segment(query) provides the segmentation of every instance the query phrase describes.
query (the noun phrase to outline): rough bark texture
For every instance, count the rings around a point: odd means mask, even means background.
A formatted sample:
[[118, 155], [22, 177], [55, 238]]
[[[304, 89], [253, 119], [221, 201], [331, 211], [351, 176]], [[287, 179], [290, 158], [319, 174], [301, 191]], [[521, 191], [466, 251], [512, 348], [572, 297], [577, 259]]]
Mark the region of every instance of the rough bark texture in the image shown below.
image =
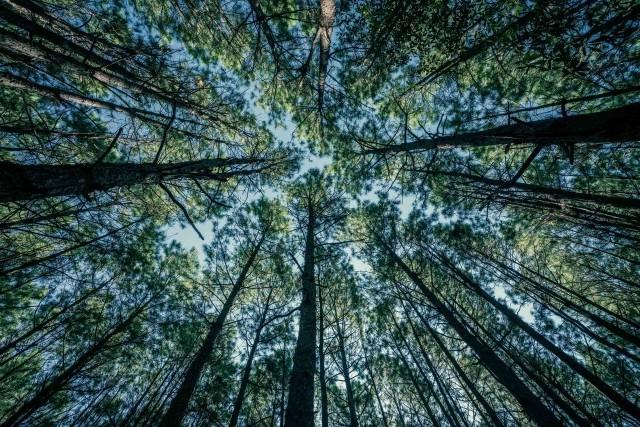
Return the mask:
[[[193, 178], [219, 180], [224, 180], [236, 175], [244, 175], [255, 171], [240, 170], [223, 172], [222, 169], [230, 166], [251, 164], [259, 161], [248, 159], [208, 159], [204, 160], [155, 165], [151, 163], [118, 163], [47, 165], [29, 165], [0, 161], [0, 203], [6, 202], [30, 200], [56, 196], [84, 195], [113, 188], [145, 183], [158, 183], [162, 181], [183, 178]], [[215, 172], [216, 168], [221, 172]]]
[[364, 151], [363, 154], [378, 154], [425, 150], [445, 149], [465, 147], [481, 147], [512, 144], [529, 144], [550, 145], [595, 143], [637, 141], [640, 137], [640, 103], [635, 103], [622, 107], [593, 113], [535, 121], [526, 123], [515, 123], [501, 126], [483, 131], [457, 135], [445, 136], [429, 139], [420, 139], [404, 144], [384, 146]]
[[330, 53], [332, 31], [335, 18], [335, 13], [336, 9], [334, 0], [320, 0], [320, 13], [318, 31], [317, 37], [319, 41], [320, 48], [319, 61], [318, 96], [318, 102], [319, 110], [322, 111], [324, 96], [324, 92]]
[[315, 228], [315, 214], [312, 206], [310, 205], [307, 225], [304, 264], [302, 278], [302, 300], [300, 308], [300, 316], [298, 336], [293, 359], [293, 366], [289, 383], [289, 394], [285, 418], [285, 427], [314, 427], [314, 377], [316, 366], [316, 292], [314, 276], [314, 260], [315, 244], [314, 238]]

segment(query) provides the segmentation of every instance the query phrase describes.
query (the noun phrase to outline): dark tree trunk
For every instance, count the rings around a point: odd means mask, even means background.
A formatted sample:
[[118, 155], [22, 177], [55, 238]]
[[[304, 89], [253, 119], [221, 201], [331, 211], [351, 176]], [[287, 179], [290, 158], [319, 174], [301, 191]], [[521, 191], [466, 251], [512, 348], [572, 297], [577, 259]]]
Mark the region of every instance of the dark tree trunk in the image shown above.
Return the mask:
[[[433, 426], [440, 427], [440, 424], [437, 418], [433, 412], [428, 398], [424, 393], [420, 384], [414, 375], [413, 370], [405, 356], [403, 350], [398, 343], [394, 340], [398, 355], [403, 365], [406, 369], [410, 380], [417, 394], [419, 399]], [[430, 384], [427, 378], [424, 379], [427, 380], [426, 384], [430, 387]], [[433, 395], [432, 390], [428, 390], [432, 393]]]
[[162, 427], [179, 427], [187, 412], [189, 403], [204, 368], [213, 350], [215, 343], [223, 328], [227, 316], [231, 310], [236, 297], [241, 290], [258, 253], [266, 237], [266, 231], [264, 231], [258, 242], [252, 249], [232, 289], [215, 321], [211, 323], [208, 333], [205, 339], [192, 360], [184, 375], [184, 378], [160, 424]]
[[411, 306], [418, 315], [431, 336], [455, 370], [462, 381], [470, 391], [474, 398], [482, 407], [493, 423], [497, 426], [502, 426], [503, 424], [493, 408], [479, 391], [475, 385], [467, 375], [437, 334], [431, 327], [418, 311], [414, 304], [410, 301]]
[[289, 394], [285, 418], [285, 427], [314, 427], [314, 376], [316, 368], [316, 292], [314, 276], [315, 250], [315, 242], [314, 237], [316, 220], [314, 209], [310, 202], [308, 209], [308, 221], [306, 233], [304, 264], [302, 278], [302, 301], [300, 307], [300, 315], [298, 337], [293, 358], [293, 366], [289, 383]]
[[340, 357], [341, 370], [345, 381], [345, 386], [350, 419], [349, 427], [358, 427], [358, 421], [353, 389], [350, 376], [350, 366], [347, 358], [344, 340], [344, 332], [340, 327], [340, 319], [336, 317], [336, 328]]
[[436, 256], [444, 267], [454, 276], [482, 298], [488, 302], [513, 323], [519, 327], [544, 348], [557, 357], [579, 375], [590, 383], [609, 399], [630, 415], [640, 421], [640, 408], [632, 403], [598, 376], [594, 374], [578, 361], [551, 342], [546, 337], [535, 330], [508, 307], [504, 304], [498, 301], [478, 284], [458, 268], [443, 254], [435, 253]]
[[364, 151], [363, 154], [378, 154], [430, 150], [469, 147], [481, 147], [514, 144], [556, 145], [571, 144], [637, 141], [640, 136], [640, 103], [635, 103], [623, 107], [607, 110], [601, 112], [549, 119], [525, 123], [515, 123], [477, 132], [426, 139], [419, 139], [409, 143], [384, 146]]
[[318, 340], [319, 374], [321, 401], [321, 427], [328, 427], [328, 402], [326, 380], [325, 355], [324, 352], [324, 307], [322, 293], [322, 286], [318, 286], [319, 317], [319, 335]]
[[591, 194], [533, 184], [521, 183], [515, 183], [459, 172], [437, 171], [439, 172], [424, 172], [429, 174], [463, 178], [481, 184], [487, 185], [500, 191], [509, 191], [513, 189], [529, 193], [544, 195], [557, 200], [584, 202], [614, 207], [624, 209], [640, 209], [640, 199], [617, 196], [613, 196], [598, 194]]
[[232, 177], [253, 173], [259, 170], [239, 170], [223, 171], [229, 167], [262, 163], [255, 159], [207, 159], [203, 160], [164, 164], [142, 163], [109, 163], [61, 165], [29, 165], [0, 161], [0, 203], [39, 199], [56, 196], [86, 195], [96, 191], [104, 191], [112, 188], [184, 178], [193, 178], [217, 180], [223, 181]]
[[364, 342], [364, 337], [361, 337], [362, 341], [363, 353], [365, 363], [365, 367], [369, 376], [374, 392], [379, 409], [380, 410], [384, 426], [389, 427], [389, 423], [384, 409], [380, 395], [371, 366], [371, 364], [367, 352], [366, 346]]
[[452, 310], [446, 305], [429, 289], [418, 275], [411, 270], [383, 240], [378, 241], [391, 258], [421, 291], [448, 324], [473, 351], [479, 360], [516, 399], [521, 405], [525, 413], [537, 424], [541, 427], [562, 424], [550, 409], [546, 407], [518, 376], [516, 372], [499, 357], [490, 346], [483, 342], [466, 328], [464, 324], [460, 322]]
[[249, 381], [254, 358], [259, 344], [262, 332], [267, 322], [267, 316], [269, 308], [269, 304], [270, 296], [268, 299], [256, 330], [255, 336], [251, 346], [243, 372], [240, 385], [234, 404], [232, 413], [229, 424], [229, 427], [236, 427], [237, 425], [244, 400], [246, 391]]

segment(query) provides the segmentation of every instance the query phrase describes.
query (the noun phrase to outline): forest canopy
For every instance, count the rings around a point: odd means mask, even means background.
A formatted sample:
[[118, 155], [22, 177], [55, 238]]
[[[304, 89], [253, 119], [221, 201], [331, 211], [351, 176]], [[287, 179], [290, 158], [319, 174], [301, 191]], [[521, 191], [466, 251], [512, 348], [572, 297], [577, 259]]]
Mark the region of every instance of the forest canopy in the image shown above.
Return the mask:
[[272, 426], [287, 427], [540, 426], [640, 426], [640, 3], [631, 0], [0, 0], [0, 426]]

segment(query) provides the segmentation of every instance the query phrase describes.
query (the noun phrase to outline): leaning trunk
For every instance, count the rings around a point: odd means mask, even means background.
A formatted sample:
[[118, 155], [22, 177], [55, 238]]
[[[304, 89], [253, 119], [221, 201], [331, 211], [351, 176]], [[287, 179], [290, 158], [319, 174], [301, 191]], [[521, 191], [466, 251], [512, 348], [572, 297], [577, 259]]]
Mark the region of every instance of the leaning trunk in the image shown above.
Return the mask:
[[164, 164], [142, 163], [111, 163], [48, 165], [28, 165], [9, 162], [0, 162], [0, 203], [30, 200], [56, 196], [76, 196], [89, 194], [96, 191], [105, 191], [113, 188], [185, 178], [193, 178], [217, 180], [224, 180], [237, 175], [242, 175], [257, 171], [239, 170], [223, 171], [228, 167], [260, 163], [255, 159], [207, 159], [201, 160]]
[[178, 391], [172, 400], [168, 410], [162, 420], [161, 425], [164, 427], [179, 427], [187, 412], [188, 405], [207, 361], [212, 353], [215, 343], [222, 329], [236, 297], [240, 291], [266, 236], [266, 232], [263, 232], [260, 241], [255, 245], [243, 267], [241, 272], [215, 321], [211, 325], [208, 333], [204, 341], [188, 367], [183, 380]]

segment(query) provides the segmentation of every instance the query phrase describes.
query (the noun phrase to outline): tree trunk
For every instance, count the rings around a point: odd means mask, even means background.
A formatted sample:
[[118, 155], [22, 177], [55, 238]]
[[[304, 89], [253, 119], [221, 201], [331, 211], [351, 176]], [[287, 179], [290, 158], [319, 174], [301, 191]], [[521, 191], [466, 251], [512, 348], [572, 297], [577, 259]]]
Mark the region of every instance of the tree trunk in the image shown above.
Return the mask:
[[160, 424], [162, 427], [179, 427], [187, 412], [188, 406], [199, 379], [206, 364], [213, 350], [215, 342], [223, 328], [227, 316], [231, 310], [236, 297], [242, 288], [245, 280], [266, 237], [267, 232], [264, 230], [258, 243], [253, 248], [220, 312], [215, 321], [211, 323], [207, 336], [192, 360], [184, 375], [184, 378], [180, 386]]
[[289, 383], [289, 394], [285, 418], [285, 427], [314, 427], [314, 376], [316, 368], [316, 291], [314, 278], [315, 248], [314, 234], [315, 230], [315, 213], [310, 201], [308, 208], [308, 219], [302, 280], [302, 301], [300, 307], [300, 315], [298, 336], [293, 359], [293, 366]]
[[609, 399], [630, 415], [640, 421], [640, 408], [634, 404], [610, 386], [598, 376], [594, 374], [578, 361], [551, 342], [546, 337], [535, 330], [508, 307], [504, 304], [498, 301], [453, 264], [445, 255], [435, 253], [441, 264], [470, 289], [476, 293], [482, 298], [488, 302], [513, 323], [519, 327], [533, 339], [548, 351], [557, 357], [579, 375], [590, 383]]
[[320, 13], [317, 38], [319, 38], [320, 51], [319, 58], [318, 93], [318, 102], [319, 112], [322, 113], [325, 85], [328, 67], [330, 52], [332, 31], [335, 18], [335, 11], [336, 9], [334, 0], [320, 0]]
[[270, 294], [256, 330], [255, 336], [251, 346], [243, 372], [239, 389], [235, 400], [233, 409], [229, 424], [229, 427], [236, 427], [238, 422], [250, 376], [253, 362], [260, 340], [262, 332], [266, 324], [269, 307]]
[[319, 371], [320, 390], [321, 398], [321, 427], [328, 427], [328, 403], [326, 381], [325, 356], [324, 351], [324, 308], [322, 294], [322, 286], [318, 286], [319, 317], [319, 335], [318, 339]]
[[344, 336], [343, 331], [340, 327], [341, 320], [336, 316], [335, 323], [336, 321], [336, 328], [340, 357], [341, 368], [344, 379], [350, 418], [350, 427], [358, 427], [358, 422], [357, 413], [352, 385], [350, 375], [350, 367], [347, 358], [344, 340]]
[[452, 310], [448, 307], [429, 289], [418, 275], [412, 271], [384, 241], [379, 238], [379, 242], [391, 258], [421, 291], [448, 324], [473, 351], [479, 360], [516, 399], [521, 405], [525, 413], [537, 424], [541, 427], [562, 425], [561, 421], [548, 409], [517, 375], [515, 371], [509, 366], [496, 354], [494, 350], [468, 330], [457, 318]]
[[[2, 161], [0, 165], [0, 203], [39, 199], [56, 196], [86, 195], [95, 191], [103, 191], [113, 188], [148, 183], [158, 183], [164, 180], [171, 180], [183, 178], [197, 178], [223, 181], [232, 177], [258, 172], [260, 168], [253, 170], [233, 170], [225, 172], [224, 168], [239, 165], [261, 164], [258, 159], [207, 159], [201, 160], [164, 164], [142, 163], [108, 163], [52, 165], [28, 165]], [[221, 169], [216, 173], [214, 169]]]
[[591, 194], [533, 184], [521, 183], [513, 183], [465, 173], [457, 172], [439, 171], [437, 172], [424, 172], [428, 174], [441, 175], [451, 177], [457, 177], [467, 179], [477, 183], [488, 185], [499, 190], [510, 191], [509, 187], [516, 190], [548, 196], [553, 199], [567, 201], [575, 201], [591, 203], [625, 209], [640, 209], [640, 199], [630, 198], [619, 196], [613, 196], [598, 194]]
[[365, 150], [362, 154], [378, 154], [468, 147], [482, 147], [504, 145], [532, 144], [545, 146], [551, 145], [637, 141], [640, 137], [640, 103], [634, 103], [626, 106], [593, 113], [535, 121], [527, 123], [515, 123], [477, 132], [439, 137], [430, 139], [420, 139], [407, 143], [395, 145], [391, 145]]
[[455, 370], [462, 381], [467, 387], [477, 402], [481, 405], [488, 416], [496, 426], [503, 426], [502, 422], [493, 408], [479, 391], [473, 382], [469, 378], [462, 368], [436, 333], [418, 311], [414, 304], [410, 300], [410, 303], [413, 309], [418, 315], [431, 336]]
[[370, 380], [373, 388], [377, 403], [382, 417], [384, 427], [389, 427], [389, 423], [384, 409], [380, 395], [371, 366], [370, 360], [369, 360], [366, 348], [364, 341], [364, 338], [361, 334], [363, 353], [365, 363], [365, 367], [369, 375]]

